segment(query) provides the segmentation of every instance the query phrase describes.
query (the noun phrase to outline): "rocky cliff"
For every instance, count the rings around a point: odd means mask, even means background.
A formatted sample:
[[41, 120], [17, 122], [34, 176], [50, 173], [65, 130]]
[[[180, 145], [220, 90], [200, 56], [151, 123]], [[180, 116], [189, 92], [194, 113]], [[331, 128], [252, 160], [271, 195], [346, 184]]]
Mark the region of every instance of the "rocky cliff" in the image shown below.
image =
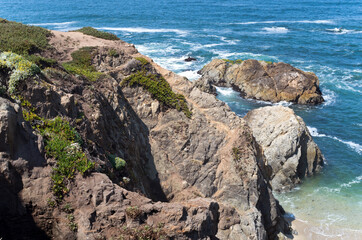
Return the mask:
[[273, 102], [286, 101], [301, 104], [318, 104], [324, 101], [319, 88], [319, 81], [316, 75], [310, 72], [305, 72], [285, 63], [269, 63], [264, 61], [250, 60], [243, 61], [239, 60], [234, 61], [219, 59], [215, 59], [198, 72], [203, 76], [194, 83], [202, 90], [211, 93], [215, 93], [215, 86], [232, 87], [241, 93], [245, 98], [249, 98]]
[[[232, 112], [228, 106], [211, 95], [201, 91], [186, 79], [160, 67], [150, 59], [138, 53], [134, 46], [119, 40], [108, 40], [92, 37], [78, 32], [64, 33], [54, 31], [48, 38], [49, 46], [38, 53], [43, 59], [51, 57], [54, 61], [48, 66], [37, 68], [21, 56], [2, 53], [0, 73], [2, 88], [0, 106], [0, 150], [2, 207], [0, 211], [1, 237], [8, 239], [106, 239], [118, 237], [125, 239], [268, 239], [282, 238], [289, 232], [289, 227], [283, 217], [284, 211], [273, 195], [269, 180], [271, 174], [263, 146], [246, 121]], [[19, 69], [19, 62], [31, 70], [18, 79], [14, 73]]]

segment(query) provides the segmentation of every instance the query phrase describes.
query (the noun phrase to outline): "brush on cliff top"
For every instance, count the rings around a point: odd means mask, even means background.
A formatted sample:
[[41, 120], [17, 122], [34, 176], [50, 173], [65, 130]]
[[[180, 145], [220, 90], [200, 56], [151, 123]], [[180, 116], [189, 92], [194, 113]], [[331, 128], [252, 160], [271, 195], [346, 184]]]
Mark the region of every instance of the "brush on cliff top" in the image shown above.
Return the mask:
[[10, 51], [22, 55], [28, 55], [40, 52], [51, 47], [48, 42], [48, 38], [53, 35], [50, 31], [43, 28], [34, 26], [30, 26], [0, 18], [0, 51]]
[[81, 32], [81, 33], [95, 37], [104, 39], [109, 40], [120, 40], [116, 35], [111, 33], [100, 31], [91, 27], [83, 27], [83, 28], [76, 30], [72, 31], [75, 32]]

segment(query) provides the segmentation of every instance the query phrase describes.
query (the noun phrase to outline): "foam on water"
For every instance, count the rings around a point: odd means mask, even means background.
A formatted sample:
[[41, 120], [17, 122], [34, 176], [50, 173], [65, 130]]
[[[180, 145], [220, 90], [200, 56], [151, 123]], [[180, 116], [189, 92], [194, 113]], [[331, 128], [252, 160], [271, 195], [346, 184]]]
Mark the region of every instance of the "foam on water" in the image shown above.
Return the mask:
[[248, 22], [230, 23], [231, 24], [247, 25], [260, 24], [266, 24], [283, 23], [307, 23], [324, 24], [334, 24], [334, 21], [330, 20], [301, 20], [299, 21], [266, 21], [252, 22]]
[[275, 34], [279, 34], [279, 33], [283, 34], [288, 32], [289, 30], [285, 27], [263, 27], [265, 28], [261, 29], [265, 31], [265, 33]]
[[325, 106], [329, 106], [333, 105], [336, 101], [336, 97], [337, 99], [335, 92], [332, 91], [328, 89], [325, 89], [321, 92], [323, 93], [323, 97], [325, 101], [323, 104]]
[[139, 27], [133, 27], [135, 28], [129, 27], [100, 27], [95, 29], [103, 30], [118, 31], [134, 33], [167, 33], [169, 32], [178, 34], [184, 36], [188, 34], [189, 32], [190, 31], [175, 29], [163, 29], [165, 28], [154, 29]]
[[187, 70], [189, 71], [185, 71], [178, 73], [178, 74], [187, 78], [191, 81], [195, 80], [201, 77], [202, 76], [198, 74], [197, 71]]
[[362, 155], [362, 145], [359, 144], [354, 142], [350, 141], [343, 140], [337, 137], [324, 134], [319, 134], [317, 128], [311, 127], [312, 126], [307, 126], [308, 129], [310, 133], [313, 137], [326, 137], [332, 139], [333, 139], [346, 145], [352, 149], [359, 154]]
[[216, 87], [217, 93], [222, 95], [225, 96], [234, 96], [239, 94], [231, 88], [221, 87]]
[[28, 25], [39, 26], [55, 26], [57, 27], [69, 25], [76, 23], [78, 22], [75, 21], [71, 21], [69, 22], [50, 23], [31, 23]]

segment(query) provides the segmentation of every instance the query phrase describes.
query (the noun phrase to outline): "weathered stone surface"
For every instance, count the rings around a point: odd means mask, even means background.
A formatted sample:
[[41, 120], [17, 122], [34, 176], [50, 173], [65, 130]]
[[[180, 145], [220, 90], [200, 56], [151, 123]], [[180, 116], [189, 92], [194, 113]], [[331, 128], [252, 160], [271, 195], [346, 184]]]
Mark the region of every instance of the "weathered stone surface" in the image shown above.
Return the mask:
[[251, 98], [261, 100], [274, 102], [285, 101], [301, 104], [318, 104], [324, 101], [319, 88], [319, 81], [316, 75], [310, 72], [305, 72], [285, 63], [267, 63], [263, 61], [251, 60], [246, 60], [240, 63], [236, 63], [232, 64], [220, 59], [215, 59], [198, 72], [203, 76], [199, 80], [195, 81], [194, 85], [206, 92], [215, 93], [215, 86], [232, 87], [240, 92], [246, 98]]
[[267, 167], [269, 167], [271, 183], [273, 190], [279, 191], [290, 190], [306, 176], [312, 175], [320, 170], [323, 163], [323, 157], [320, 150], [313, 140], [303, 120], [295, 114], [293, 110], [289, 108], [281, 106], [269, 106], [250, 111], [244, 118], [251, 129], [256, 140], [263, 150]]
[[[123, 228], [143, 228], [146, 224], [156, 228], [160, 222], [164, 224], [162, 228], [166, 235], [175, 239], [274, 239], [282, 232], [288, 232], [288, 227], [282, 215], [284, 211], [273, 196], [269, 183], [265, 157], [262, 148], [245, 120], [233, 113], [228, 106], [210, 94], [201, 91], [186, 79], [162, 68], [137, 52], [133, 46], [122, 42], [100, 40], [101, 47], [96, 49], [93, 61], [96, 68], [108, 75], [95, 82], [90, 82], [85, 79], [65, 74], [55, 74], [45, 79], [40, 75], [38, 81], [26, 81], [20, 94], [33, 105], [39, 115], [45, 118], [53, 118], [60, 115], [71, 123], [84, 139], [83, 148], [90, 160], [96, 163], [96, 171], [87, 177], [77, 176], [69, 185], [70, 192], [59, 206], [49, 207], [48, 199], [53, 199], [51, 189], [51, 172], [55, 162], [51, 159], [45, 159], [36, 144], [42, 140], [30, 136], [27, 144], [33, 144], [38, 152], [33, 162], [43, 163], [29, 168], [20, 157], [21, 147], [12, 145], [10, 140], [0, 140], [5, 161], [0, 173], [9, 172], [7, 179], [16, 178], [19, 183], [11, 195], [27, 206], [26, 213], [45, 235], [60, 239], [93, 239], [119, 237]], [[174, 92], [183, 94], [193, 117], [187, 118], [185, 114], [160, 103], [148, 92], [139, 86], [121, 88], [119, 83], [126, 77], [142, 69], [152, 73], [159, 73], [168, 81]], [[62, 33], [60, 39], [52, 41], [57, 60], [69, 60], [70, 52], [84, 46], [83, 42], [77, 45], [71, 33]], [[123, 158], [127, 163], [127, 170], [115, 171], [107, 157], [110, 153]], [[79, 230], [70, 231], [68, 213], [63, 210], [67, 203], [75, 209], [72, 213]], [[21, 119], [21, 111], [13, 109], [3, 115], [12, 117], [1, 118], [0, 126], [7, 126], [10, 118]], [[126, 210], [131, 207], [137, 207], [139, 213], [135, 219]], [[24, 209], [14, 209], [19, 220]], [[107, 56], [111, 49], [115, 50], [119, 55]], [[145, 65], [137, 57], [143, 57], [150, 62]], [[123, 183], [122, 177], [131, 178], [130, 183]], [[93, 37], [83, 36], [85, 40], [94, 41]], [[15, 184], [9, 183], [2, 188], [7, 189]], [[24, 134], [31, 131], [22, 129], [20, 135]], [[0, 137], [9, 131], [0, 130]], [[12, 147], [18, 149], [11, 155]]]

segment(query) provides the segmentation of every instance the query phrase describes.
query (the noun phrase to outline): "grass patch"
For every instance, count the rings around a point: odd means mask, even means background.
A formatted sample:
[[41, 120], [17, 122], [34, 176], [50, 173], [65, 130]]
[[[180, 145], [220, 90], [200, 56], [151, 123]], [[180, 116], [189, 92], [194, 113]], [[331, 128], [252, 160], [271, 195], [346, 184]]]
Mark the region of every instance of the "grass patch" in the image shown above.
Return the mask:
[[54, 194], [58, 201], [62, 200], [65, 194], [69, 193], [69, 189], [66, 187], [69, 180], [73, 179], [76, 173], [79, 172], [83, 174], [94, 167], [94, 163], [89, 162], [81, 147], [82, 141], [80, 136], [73, 127], [70, 126], [69, 122], [59, 117], [50, 120], [41, 118], [36, 114], [34, 112], [35, 110], [29, 102], [19, 97], [22, 103], [24, 119], [30, 123], [34, 129], [38, 131], [44, 138], [46, 157], [54, 158], [57, 162], [56, 167], [53, 168], [53, 172], [51, 177], [53, 182], [53, 186], [52, 189]]
[[149, 62], [143, 58], [138, 60], [142, 63], [143, 69], [134, 74], [131, 75], [123, 80], [120, 84], [122, 87], [127, 86], [131, 87], [135, 85], [141, 86], [150, 93], [151, 93], [152, 97], [156, 99], [167, 106], [178, 110], [183, 112], [187, 116], [185, 117], [191, 118], [192, 114], [187, 105], [185, 97], [181, 94], [177, 94], [173, 92], [169, 84], [161, 75], [157, 74], [153, 74], [147, 73], [144, 67]]
[[84, 34], [99, 38], [109, 40], [120, 40], [116, 35], [111, 33], [107, 32], [100, 31], [91, 27], [83, 27], [83, 28], [76, 30], [73, 31], [76, 32], [80, 32]]
[[5, 51], [10, 51], [22, 55], [28, 55], [40, 52], [51, 47], [48, 42], [48, 38], [53, 34], [50, 31], [43, 28], [34, 26], [30, 26], [15, 22], [10, 21], [0, 18], [0, 50]]
[[234, 64], [240, 64], [244, 61], [241, 59], [231, 60], [227, 59], [221, 59], [227, 63]]
[[113, 48], [108, 51], [108, 55], [112, 57], [119, 57], [119, 53], [114, 49]]
[[136, 57], [135, 59], [141, 62], [142, 66], [143, 67], [147, 65], [148, 64], [150, 63], [144, 58], [142, 57]]
[[69, 62], [65, 63], [63, 63], [63, 66], [69, 73], [83, 76], [89, 80], [91, 81], [95, 81], [99, 79], [103, 74], [103, 73], [98, 72], [94, 66], [92, 64], [93, 55], [94, 47], [84, 47], [76, 51], [71, 54], [73, 60]]

